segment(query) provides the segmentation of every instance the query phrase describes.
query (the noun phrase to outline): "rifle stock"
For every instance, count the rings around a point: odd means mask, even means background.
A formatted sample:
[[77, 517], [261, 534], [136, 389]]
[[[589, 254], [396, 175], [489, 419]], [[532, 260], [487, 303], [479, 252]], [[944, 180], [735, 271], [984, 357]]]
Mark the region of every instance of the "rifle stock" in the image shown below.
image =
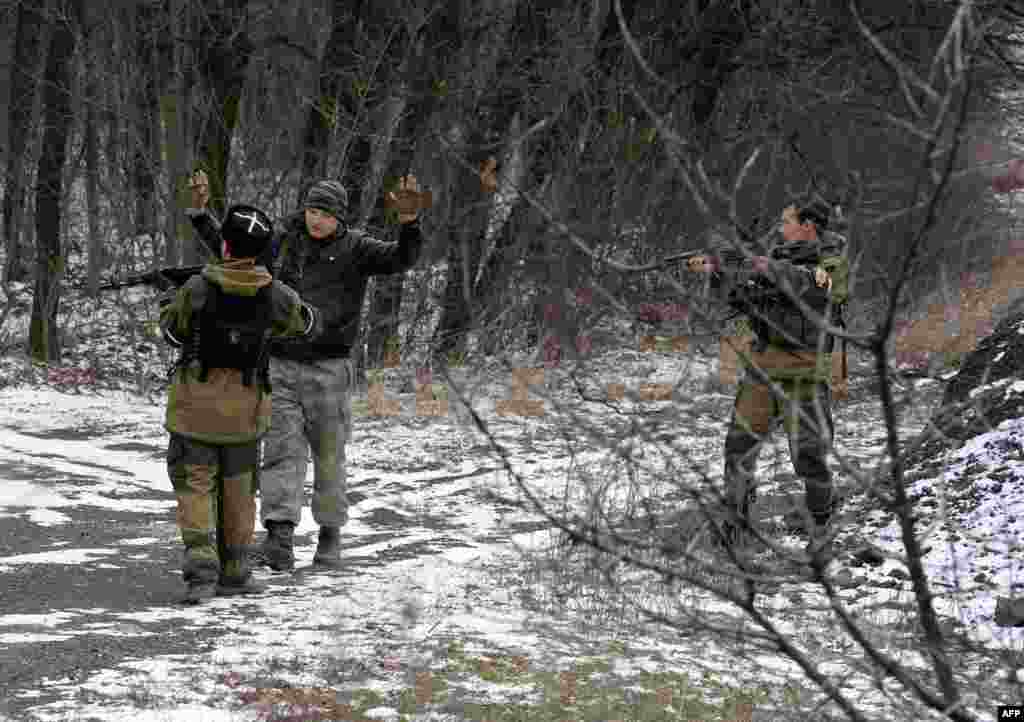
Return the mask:
[[165, 291], [170, 288], [180, 288], [193, 276], [201, 272], [205, 265], [191, 265], [193, 266], [170, 267], [137, 274], [131, 274], [119, 279], [114, 279], [99, 286], [99, 290], [111, 290], [142, 285], [149, 285]]

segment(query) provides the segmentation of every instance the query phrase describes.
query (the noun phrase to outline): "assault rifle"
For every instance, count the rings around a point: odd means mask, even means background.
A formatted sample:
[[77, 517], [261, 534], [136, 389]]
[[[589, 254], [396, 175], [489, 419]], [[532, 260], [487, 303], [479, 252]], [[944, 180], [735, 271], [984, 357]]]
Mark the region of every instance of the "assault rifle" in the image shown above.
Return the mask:
[[154, 286], [162, 291], [183, 286], [189, 279], [202, 271], [205, 265], [194, 265], [188, 266], [163, 268], [143, 273], [131, 274], [119, 279], [115, 279], [99, 286], [99, 290], [111, 290], [142, 285]]
[[662, 259], [656, 266], [662, 268], [685, 263], [695, 256], [706, 256], [716, 258], [724, 268], [741, 269], [747, 258], [743, 252], [734, 248], [724, 248], [722, 249], [699, 249], [671, 255]]

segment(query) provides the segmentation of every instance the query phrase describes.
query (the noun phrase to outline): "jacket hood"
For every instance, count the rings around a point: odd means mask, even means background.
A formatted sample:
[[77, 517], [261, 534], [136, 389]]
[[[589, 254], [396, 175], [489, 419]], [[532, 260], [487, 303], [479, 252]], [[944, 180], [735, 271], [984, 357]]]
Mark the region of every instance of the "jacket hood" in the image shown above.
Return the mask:
[[218, 285], [225, 291], [234, 295], [253, 296], [262, 288], [272, 284], [272, 277], [264, 266], [257, 265], [252, 258], [242, 260], [227, 260], [220, 263], [206, 265], [202, 272], [203, 277], [209, 281]]

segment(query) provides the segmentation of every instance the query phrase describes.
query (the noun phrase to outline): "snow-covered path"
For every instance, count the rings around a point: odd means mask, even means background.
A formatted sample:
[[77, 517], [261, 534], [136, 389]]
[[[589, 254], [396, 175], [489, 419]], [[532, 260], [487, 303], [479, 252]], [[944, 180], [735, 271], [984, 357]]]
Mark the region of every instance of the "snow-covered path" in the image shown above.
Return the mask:
[[[556, 539], [546, 523], [500, 501], [515, 490], [483, 438], [455, 419], [412, 418], [409, 396], [403, 418], [359, 418], [348, 452], [352, 509], [344, 540], [348, 569], [335, 573], [310, 572], [316, 530], [307, 508], [297, 532], [297, 575], [259, 574], [270, 590], [259, 597], [219, 599], [197, 608], [180, 607], [179, 545], [174, 524], [174, 503], [165, 471], [161, 404], [127, 395], [68, 395], [40, 389], [6, 389], [0, 395], [0, 663], [1, 713], [19, 720], [237, 721], [283, 719], [486, 719], [486, 704], [526, 710], [527, 719], [561, 719], [566, 707], [584, 719], [583, 704], [604, 704], [610, 716], [624, 704], [651, 705], [652, 714], [714, 713], [751, 694], [750, 668], [777, 670], [765, 683], [777, 692], [796, 669], [761, 655], [739, 661], [712, 647], [695, 648], [670, 630], [589, 623], [579, 599], [545, 598], [523, 550], [543, 547]], [[609, 461], [596, 452], [567, 454], [556, 419], [497, 418], [492, 402], [508, 391], [494, 383], [481, 408], [517, 472], [553, 499], [564, 494], [567, 473]], [[724, 414], [706, 407], [700, 422], [672, 431], [714, 470], [719, 455]], [[866, 466], [877, 462], [878, 423], [854, 412], [837, 420], [837, 435]], [[991, 595], [966, 618], [960, 609], [948, 612], [978, 626], [979, 636], [1019, 652], [1021, 636], [992, 628]], [[907, 599], [889, 563], [869, 575], [884, 582], [876, 591], [852, 590], [851, 603]], [[675, 381], [679, 368], [647, 365], [632, 371], [634, 382]], [[322, 716], [288, 717], [286, 710], [317, 703]], [[1024, 509], [1021, 491], [1005, 497], [1000, 513]], [[980, 551], [974, 562], [997, 573]], [[768, 451], [762, 468], [780, 462]], [[713, 402], [727, 410], [729, 399], [723, 394]]]

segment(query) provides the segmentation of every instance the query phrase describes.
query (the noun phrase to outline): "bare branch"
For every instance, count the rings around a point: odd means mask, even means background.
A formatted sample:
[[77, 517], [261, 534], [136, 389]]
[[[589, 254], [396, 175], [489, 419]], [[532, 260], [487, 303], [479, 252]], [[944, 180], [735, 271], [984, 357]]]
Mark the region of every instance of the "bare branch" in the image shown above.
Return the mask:
[[627, 25], [622, 11], [621, 0], [614, 0], [614, 8], [618, 21], [620, 31], [635, 60], [648, 77], [659, 85], [663, 87], [675, 89], [675, 85], [667, 81], [655, 72], [647, 62]]
[[932, 102], [939, 102], [939, 95], [933, 88], [915, 74], [913, 70], [899, 60], [871, 31], [863, 21], [857, 6], [857, 0], [851, 0], [850, 7], [859, 29], [868, 40], [882, 59], [886, 62], [897, 77], [908, 105], [916, 117], [921, 120], [925, 114], [911, 92], [910, 85], [912, 85], [923, 93]]

